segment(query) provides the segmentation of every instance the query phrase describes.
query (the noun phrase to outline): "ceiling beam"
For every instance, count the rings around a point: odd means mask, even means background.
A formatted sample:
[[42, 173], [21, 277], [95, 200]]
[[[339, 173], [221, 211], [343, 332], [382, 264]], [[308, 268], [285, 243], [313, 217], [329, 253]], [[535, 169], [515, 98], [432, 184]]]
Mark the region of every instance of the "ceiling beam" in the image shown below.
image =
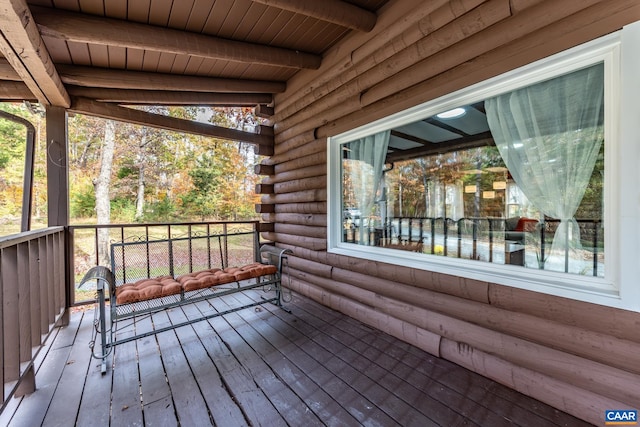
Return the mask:
[[7, 60], [3, 58], [0, 58], [0, 80], [22, 81], [22, 79], [19, 74], [18, 74]]
[[30, 90], [23, 82], [11, 81], [0, 81], [0, 101], [38, 101], [37, 99]]
[[100, 102], [87, 99], [74, 97], [69, 110], [73, 112], [141, 125], [179, 132], [199, 135], [255, 144], [259, 146], [273, 147], [275, 138], [271, 135], [251, 133], [233, 129], [225, 128], [208, 124], [166, 116], [150, 113], [143, 111]]
[[398, 150], [387, 154], [386, 162], [394, 162], [439, 154], [443, 154], [455, 151], [487, 146], [494, 146], [495, 142], [490, 132], [484, 132], [479, 134], [438, 143], [434, 143], [421, 147], [405, 150]]
[[[32, 6], [32, 12], [42, 35], [64, 40], [77, 42], [145, 50], [248, 63], [254, 63], [284, 67], [318, 69], [322, 58], [318, 55], [282, 48], [220, 38], [203, 34], [195, 33], [115, 19], [95, 16], [56, 9]], [[6, 2], [11, 0], [1, 0]]]
[[268, 104], [272, 102], [273, 98], [271, 94], [257, 93], [222, 93], [200, 92], [172, 91], [125, 89], [97, 88], [83, 87], [68, 85], [67, 90], [71, 96], [89, 98], [97, 101], [133, 105], [197, 105], [220, 106], [254, 106], [258, 104]]
[[0, 0], [0, 50], [28, 88], [42, 104], [66, 107], [70, 106], [70, 99], [57, 72], [40, 34], [25, 0]]
[[255, 2], [300, 14], [336, 24], [340, 26], [366, 32], [372, 30], [376, 23], [377, 17], [375, 13], [369, 11], [348, 3], [338, 0], [309, 1], [307, 0], [251, 0]]
[[64, 83], [79, 86], [126, 89], [165, 90], [173, 91], [214, 92], [247, 93], [283, 93], [287, 86], [284, 82], [218, 78], [199, 76], [178, 75], [137, 71], [117, 70], [102, 68], [58, 64], [57, 68]]

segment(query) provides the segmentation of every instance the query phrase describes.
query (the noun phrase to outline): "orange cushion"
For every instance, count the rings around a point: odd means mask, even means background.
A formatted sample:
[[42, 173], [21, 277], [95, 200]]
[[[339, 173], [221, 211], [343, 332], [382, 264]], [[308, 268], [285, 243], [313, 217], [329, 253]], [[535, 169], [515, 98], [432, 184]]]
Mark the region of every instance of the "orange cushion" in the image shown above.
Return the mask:
[[179, 294], [182, 290], [182, 286], [175, 280], [168, 276], [162, 276], [158, 278], [143, 279], [136, 282], [122, 285], [116, 289], [116, 304], [125, 304], [143, 301], [164, 296]]
[[215, 268], [182, 275], [175, 279], [170, 276], [162, 276], [155, 278], [138, 280], [139, 281], [118, 286], [116, 290], [116, 304], [127, 304], [181, 293], [183, 291], [191, 291], [209, 287], [248, 279], [276, 273], [277, 269], [275, 266], [255, 262], [241, 267], [229, 267], [223, 270]]

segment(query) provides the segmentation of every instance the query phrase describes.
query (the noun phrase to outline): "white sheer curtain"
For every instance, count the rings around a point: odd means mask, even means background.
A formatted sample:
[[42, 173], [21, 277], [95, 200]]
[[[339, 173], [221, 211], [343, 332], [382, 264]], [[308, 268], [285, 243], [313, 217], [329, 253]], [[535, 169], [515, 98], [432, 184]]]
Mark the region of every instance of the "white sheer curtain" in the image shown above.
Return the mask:
[[390, 131], [386, 130], [351, 142], [346, 145], [348, 159], [355, 161], [347, 171], [355, 193], [355, 200], [361, 215], [359, 231], [359, 244], [367, 244], [366, 235], [371, 215], [372, 216], [377, 194], [381, 188], [383, 173], [390, 135]]
[[551, 251], [552, 256], [561, 251], [565, 259], [564, 268], [568, 270], [569, 250], [580, 247], [578, 224], [573, 217], [583, 197], [593, 171], [602, 143], [602, 132], [604, 104], [604, 68], [601, 63], [578, 71], [489, 99], [485, 103], [489, 127], [502, 157], [517, 184], [532, 204], [544, 214], [561, 220], [555, 235]]

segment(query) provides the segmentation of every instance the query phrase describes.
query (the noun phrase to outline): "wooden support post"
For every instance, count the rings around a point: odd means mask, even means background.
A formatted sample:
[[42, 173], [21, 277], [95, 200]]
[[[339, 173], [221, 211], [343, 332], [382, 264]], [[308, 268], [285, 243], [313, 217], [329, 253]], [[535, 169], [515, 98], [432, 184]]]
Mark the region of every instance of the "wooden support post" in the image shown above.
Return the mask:
[[66, 110], [61, 107], [48, 106], [46, 109], [46, 141], [47, 163], [47, 187], [48, 209], [48, 226], [67, 226], [69, 223], [69, 201], [68, 180], [67, 119]]
[[[46, 106], [46, 142], [47, 164], [47, 187], [48, 209], [48, 226], [69, 226], [69, 197], [67, 119], [67, 112], [63, 107]], [[73, 279], [73, 257], [67, 255], [63, 273], [66, 286], [65, 307], [70, 307], [74, 302]], [[68, 239], [65, 239], [64, 247], [67, 254], [72, 254], [73, 250]], [[62, 321], [63, 326], [68, 318]]]
[[272, 146], [262, 145], [258, 145], [257, 154], [258, 154], [262, 156], [272, 156], [274, 153], [274, 147]]

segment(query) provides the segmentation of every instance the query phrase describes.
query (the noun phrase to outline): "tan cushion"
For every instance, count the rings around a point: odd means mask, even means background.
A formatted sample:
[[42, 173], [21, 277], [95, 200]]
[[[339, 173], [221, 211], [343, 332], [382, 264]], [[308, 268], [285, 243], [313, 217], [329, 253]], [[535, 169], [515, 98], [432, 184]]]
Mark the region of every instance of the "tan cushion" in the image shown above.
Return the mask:
[[276, 266], [267, 264], [253, 263], [255, 264], [250, 264], [242, 267], [243, 270], [249, 272], [252, 278], [258, 277], [271, 274], [276, 274], [277, 270]]
[[216, 268], [204, 270], [182, 275], [174, 279], [170, 276], [162, 276], [155, 278], [141, 280], [119, 286], [116, 291], [116, 304], [125, 304], [178, 294], [183, 291], [192, 291], [223, 284], [231, 283], [276, 273], [276, 266], [254, 263], [240, 267], [229, 267], [223, 270]]
[[182, 285], [169, 276], [161, 276], [161, 277], [149, 279], [143, 279], [136, 282], [122, 285], [116, 289], [116, 300], [117, 304], [125, 304], [143, 301], [155, 298], [177, 294], [182, 291]]

